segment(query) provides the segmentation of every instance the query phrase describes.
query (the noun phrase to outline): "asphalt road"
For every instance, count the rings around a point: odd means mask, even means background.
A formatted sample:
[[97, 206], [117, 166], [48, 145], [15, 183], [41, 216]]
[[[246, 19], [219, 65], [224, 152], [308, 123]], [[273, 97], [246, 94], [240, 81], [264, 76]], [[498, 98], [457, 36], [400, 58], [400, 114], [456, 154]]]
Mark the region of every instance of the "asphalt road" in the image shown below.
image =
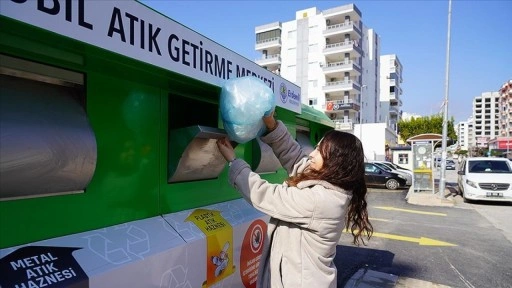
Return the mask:
[[368, 198], [370, 219], [374, 227], [374, 235], [366, 246], [357, 247], [351, 243], [352, 237], [348, 234], [343, 235], [339, 243], [336, 259], [338, 270], [338, 287], [342, 287], [351, 276], [358, 270], [365, 267], [373, 270], [445, 285], [455, 288], [479, 288], [483, 287], [512, 288], [512, 223], [512, 205], [501, 203], [464, 203], [461, 197], [456, 195], [456, 171], [446, 171], [446, 185], [454, 193], [455, 207], [432, 207], [412, 205], [405, 201], [406, 191], [390, 191], [382, 189], [371, 189]]

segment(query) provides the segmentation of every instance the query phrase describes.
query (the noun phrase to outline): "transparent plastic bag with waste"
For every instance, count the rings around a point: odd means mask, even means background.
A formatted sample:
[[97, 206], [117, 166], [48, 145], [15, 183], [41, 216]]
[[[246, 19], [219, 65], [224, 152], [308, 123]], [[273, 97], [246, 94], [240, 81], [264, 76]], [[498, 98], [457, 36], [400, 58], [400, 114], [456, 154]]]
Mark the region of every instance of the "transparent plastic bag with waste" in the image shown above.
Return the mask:
[[220, 109], [222, 122], [230, 140], [240, 143], [245, 143], [263, 134], [266, 129], [262, 119], [263, 116], [271, 112], [274, 108], [274, 95], [272, 90], [261, 80], [255, 77], [249, 76], [227, 80], [223, 85], [220, 98]]

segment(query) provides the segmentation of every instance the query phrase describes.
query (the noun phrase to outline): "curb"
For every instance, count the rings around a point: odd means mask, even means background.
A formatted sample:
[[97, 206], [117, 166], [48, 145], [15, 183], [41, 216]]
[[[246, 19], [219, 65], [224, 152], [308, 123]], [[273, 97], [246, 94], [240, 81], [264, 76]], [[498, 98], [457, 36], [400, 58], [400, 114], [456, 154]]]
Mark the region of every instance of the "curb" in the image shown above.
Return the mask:
[[440, 199], [439, 194], [434, 194], [430, 191], [426, 191], [414, 192], [411, 186], [405, 198], [409, 204], [427, 206], [433, 206], [452, 207], [455, 205], [455, 201], [449, 190], [445, 188], [445, 197]]
[[367, 268], [361, 268], [349, 279], [343, 288], [452, 288], [449, 286], [443, 285], [417, 279], [396, 276], [396, 275], [371, 270]]
[[398, 288], [452, 288], [449, 286], [443, 285], [421, 280], [410, 278], [403, 277], [399, 277], [397, 284], [393, 287]]
[[361, 268], [348, 280], [344, 287], [345, 288], [392, 288], [396, 285], [398, 280], [398, 276], [391, 274], [376, 271], [365, 268]]

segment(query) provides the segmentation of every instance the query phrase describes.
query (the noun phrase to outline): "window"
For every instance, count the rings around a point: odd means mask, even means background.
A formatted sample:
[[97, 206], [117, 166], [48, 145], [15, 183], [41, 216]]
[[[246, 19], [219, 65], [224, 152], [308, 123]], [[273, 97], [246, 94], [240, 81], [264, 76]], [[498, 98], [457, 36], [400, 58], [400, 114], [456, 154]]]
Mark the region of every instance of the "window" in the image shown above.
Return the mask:
[[409, 155], [406, 153], [399, 153], [398, 156], [398, 164], [408, 164], [409, 162]]
[[257, 43], [261, 43], [272, 40], [273, 39], [280, 38], [281, 36], [281, 31], [280, 29], [276, 29], [274, 30], [268, 31], [256, 34], [256, 41]]

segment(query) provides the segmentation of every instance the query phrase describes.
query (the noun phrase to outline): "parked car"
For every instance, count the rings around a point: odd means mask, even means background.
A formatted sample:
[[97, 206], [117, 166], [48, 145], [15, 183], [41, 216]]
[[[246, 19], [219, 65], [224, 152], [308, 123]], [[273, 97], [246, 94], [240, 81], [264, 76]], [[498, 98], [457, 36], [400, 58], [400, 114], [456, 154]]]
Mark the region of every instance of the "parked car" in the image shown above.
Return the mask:
[[396, 173], [405, 177], [406, 181], [406, 185], [411, 186], [412, 184], [412, 180], [413, 176], [412, 172], [409, 173], [404, 170], [396, 169], [393, 165], [387, 164], [390, 162], [380, 161], [373, 161], [369, 162], [372, 163], [376, 164], [379, 168], [386, 170], [386, 171]]
[[380, 161], [383, 163], [390, 165], [396, 169], [400, 171], [406, 171], [406, 172], [411, 174], [412, 176], [413, 172], [411, 170], [398, 165], [392, 162], [386, 161]]
[[447, 159], [446, 162], [446, 170], [454, 170], [456, 169], [456, 165], [454, 161], [450, 159]]
[[458, 188], [463, 197], [465, 202], [472, 200], [512, 201], [512, 162], [504, 158], [482, 157], [474, 157], [472, 158], [467, 158], [460, 163], [458, 174]]
[[406, 180], [404, 176], [393, 172], [390, 172], [378, 167], [375, 163], [365, 163], [365, 178], [367, 186], [369, 187], [373, 186], [378, 187], [386, 187], [387, 189], [394, 190], [400, 188], [406, 188]]
[[411, 170], [398, 165], [392, 162], [386, 161], [377, 161], [386, 164], [399, 171], [405, 172], [411, 175], [411, 177], [413, 176], [413, 172]]

